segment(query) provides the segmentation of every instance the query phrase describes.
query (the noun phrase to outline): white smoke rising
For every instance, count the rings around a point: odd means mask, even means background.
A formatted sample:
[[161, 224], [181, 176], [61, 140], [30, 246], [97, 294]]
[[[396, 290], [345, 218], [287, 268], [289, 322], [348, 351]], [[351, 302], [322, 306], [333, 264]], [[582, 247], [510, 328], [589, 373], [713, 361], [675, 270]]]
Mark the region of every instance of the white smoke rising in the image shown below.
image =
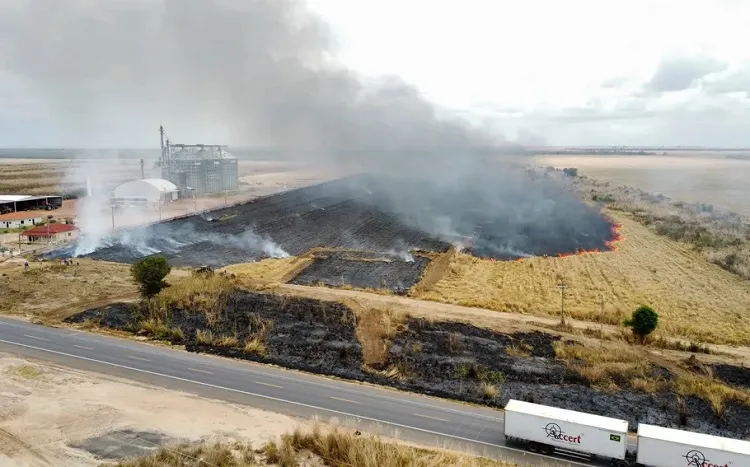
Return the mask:
[[290, 255], [280, 246], [268, 237], [261, 237], [251, 230], [248, 230], [238, 236], [222, 236], [216, 239], [217, 235], [208, 235], [207, 240], [213, 243], [227, 244], [251, 250], [259, 250], [271, 258], [288, 258]]
[[[63, 175], [63, 182], [69, 187], [85, 187], [86, 196], [80, 197], [76, 202], [76, 216], [75, 220], [81, 235], [74, 252], [74, 257], [93, 252], [101, 246], [102, 242], [111, 232], [111, 223], [105, 222], [107, 212], [109, 208], [107, 174], [112, 172], [106, 170], [108, 164], [111, 168], [111, 162], [102, 158], [102, 155], [89, 152], [85, 152], [74, 159]], [[103, 154], [106, 159], [112, 158], [113, 154]]]
[[[122, 160], [118, 150], [106, 151], [80, 151], [62, 174], [62, 181], [65, 186], [77, 188], [82, 196], [76, 200], [76, 216], [75, 221], [80, 231], [80, 237], [73, 252], [73, 256], [79, 256], [91, 253], [104, 246], [111, 246], [113, 230], [112, 191], [119, 183], [139, 178], [138, 164], [131, 160]], [[146, 206], [134, 206], [114, 211], [114, 228], [141, 223], [144, 218], [151, 214]], [[150, 251], [145, 246], [145, 239], [135, 241], [127, 238], [144, 251]], [[136, 235], [130, 232], [126, 235]]]
[[388, 250], [386, 254], [400, 259], [405, 262], [414, 262], [414, 257], [411, 252], [412, 248], [411, 248], [401, 239], [397, 239], [395, 248]]
[[386, 252], [386, 254], [397, 257], [405, 262], [410, 262], [408, 263], [414, 262], [414, 257], [412, 253], [406, 250], [390, 250]]

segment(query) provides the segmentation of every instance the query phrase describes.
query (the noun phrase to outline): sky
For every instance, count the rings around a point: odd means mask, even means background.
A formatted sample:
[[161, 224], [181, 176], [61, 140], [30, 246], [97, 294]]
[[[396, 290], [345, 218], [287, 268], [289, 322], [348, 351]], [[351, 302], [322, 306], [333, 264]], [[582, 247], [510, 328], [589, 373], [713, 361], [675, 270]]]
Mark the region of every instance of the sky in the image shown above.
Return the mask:
[[[366, 77], [393, 75], [414, 86], [425, 99], [436, 104], [445, 115], [458, 116], [513, 141], [531, 145], [679, 145], [750, 147], [750, 2], [741, 0], [632, 0], [626, 1], [566, 0], [523, 0], [307, 0], [308, 8], [328, 25], [330, 37], [322, 47], [337, 62]], [[164, 107], [131, 105], [157, 85], [149, 81], [149, 70], [143, 70], [137, 86], [126, 94], [98, 82], [89, 80], [78, 70], [77, 106], [60, 104], [73, 92], [69, 80], [55, 86], [53, 77], [81, 54], [72, 47], [63, 47], [80, 18], [96, 16], [90, 11], [63, 22], [53, 7], [36, 10], [31, 28], [15, 28], [16, 37], [3, 30], [20, 23], [19, 9], [52, 5], [51, 0], [5, 0], [0, 12], [0, 147], [108, 146], [145, 146], [157, 141], [154, 128], [162, 121], [182, 137], [233, 138], [225, 122], [206, 113], [207, 104], [199, 106], [194, 116], [189, 105]], [[125, 76], [130, 55], [123, 53], [119, 73], [97, 74], [98, 79]], [[87, 120], [79, 118], [91, 110], [88, 99], [107, 104], [106, 112], [99, 110]], [[134, 39], [132, 32], [113, 44], [127, 48]], [[76, 3], [81, 12], [86, 1], [60, 0], [54, 5]], [[35, 66], [19, 61], [18, 56], [33, 57]], [[24, 49], [25, 41], [34, 42], [35, 48]], [[205, 87], [224, 85], [203, 80]], [[116, 0], [87, 1], [96, 4], [111, 3]], [[81, 47], [86, 38], [76, 38], [76, 46]], [[215, 47], [232, 47], [231, 41]], [[146, 3], [160, 0], [131, 0]], [[148, 66], [160, 66], [153, 59]], [[96, 67], [93, 60], [84, 66]]]

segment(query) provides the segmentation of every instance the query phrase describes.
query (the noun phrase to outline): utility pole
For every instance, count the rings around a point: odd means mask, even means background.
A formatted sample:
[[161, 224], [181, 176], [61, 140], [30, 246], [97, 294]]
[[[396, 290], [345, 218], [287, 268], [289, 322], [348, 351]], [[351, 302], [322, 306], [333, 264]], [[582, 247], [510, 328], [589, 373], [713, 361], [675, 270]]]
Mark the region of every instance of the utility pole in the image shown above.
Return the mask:
[[196, 192], [197, 191], [193, 190], [193, 194], [194, 208], [194, 212], [197, 213], [197, 201]]
[[161, 198], [157, 203], [158, 207], [159, 219], [160, 222], [162, 220], [161, 207]]
[[601, 305], [600, 314], [600, 345], [603, 346], [603, 335], [604, 313], [604, 299], [603, 294], [600, 294], [600, 307]]
[[569, 286], [565, 283], [564, 279], [560, 279], [560, 280], [556, 286], [556, 287], [560, 289], [561, 295], [561, 326], [565, 326], [566, 324], [564, 312], [564, 305], [565, 291], [568, 287]]
[[111, 206], [111, 218], [112, 228], [114, 231], [115, 227], [115, 206], [113, 203]]
[[160, 134], [161, 150], [161, 158], [163, 162], [165, 158], [165, 154], [164, 133], [164, 127], [160, 125], [159, 130]]
[[144, 159], [140, 159], [141, 177], [141, 179], [145, 179], [144, 161]]
[[225, 187], [225, 192], [224, 201], [225, 201], [224, 205], [226, 208], [227, 204], [227, 190]]

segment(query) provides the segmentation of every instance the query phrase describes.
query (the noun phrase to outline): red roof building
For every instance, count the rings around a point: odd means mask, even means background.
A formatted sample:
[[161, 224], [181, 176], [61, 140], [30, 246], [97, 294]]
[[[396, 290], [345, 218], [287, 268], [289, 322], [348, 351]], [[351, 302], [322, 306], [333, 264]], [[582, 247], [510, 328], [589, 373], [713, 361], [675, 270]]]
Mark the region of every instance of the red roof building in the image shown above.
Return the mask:
[[56, 242], [77, 239], [79, 229], [74, 225], [70, 224], [50, 223], [52, 224], [38, 226], [23, 232], [21, 235], [28, 238], [28, 241], [33, 242], [45, 241], [48, 242]]

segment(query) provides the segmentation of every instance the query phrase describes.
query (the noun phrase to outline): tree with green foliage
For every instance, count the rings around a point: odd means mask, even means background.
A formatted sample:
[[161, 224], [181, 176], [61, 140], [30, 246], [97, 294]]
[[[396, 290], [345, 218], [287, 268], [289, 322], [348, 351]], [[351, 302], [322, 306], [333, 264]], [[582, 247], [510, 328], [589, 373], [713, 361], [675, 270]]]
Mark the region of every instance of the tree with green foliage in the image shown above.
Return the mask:
[[631, 328], [633, 333], [643, 342], [647, 336], [655, 330], [658, 324], [658, 315], [649, 305], [640, 305], [633, 313], [630, 319], [624, 320], [624, 326]]
[[149, 256], [139, 261], [131, 266], [131, 273], [142, 294], [145, 298], [149, 298], [157, 294], [164, 288], [169, 285], [163, 279], [170, 273], [171, 269], [165, 256]]

